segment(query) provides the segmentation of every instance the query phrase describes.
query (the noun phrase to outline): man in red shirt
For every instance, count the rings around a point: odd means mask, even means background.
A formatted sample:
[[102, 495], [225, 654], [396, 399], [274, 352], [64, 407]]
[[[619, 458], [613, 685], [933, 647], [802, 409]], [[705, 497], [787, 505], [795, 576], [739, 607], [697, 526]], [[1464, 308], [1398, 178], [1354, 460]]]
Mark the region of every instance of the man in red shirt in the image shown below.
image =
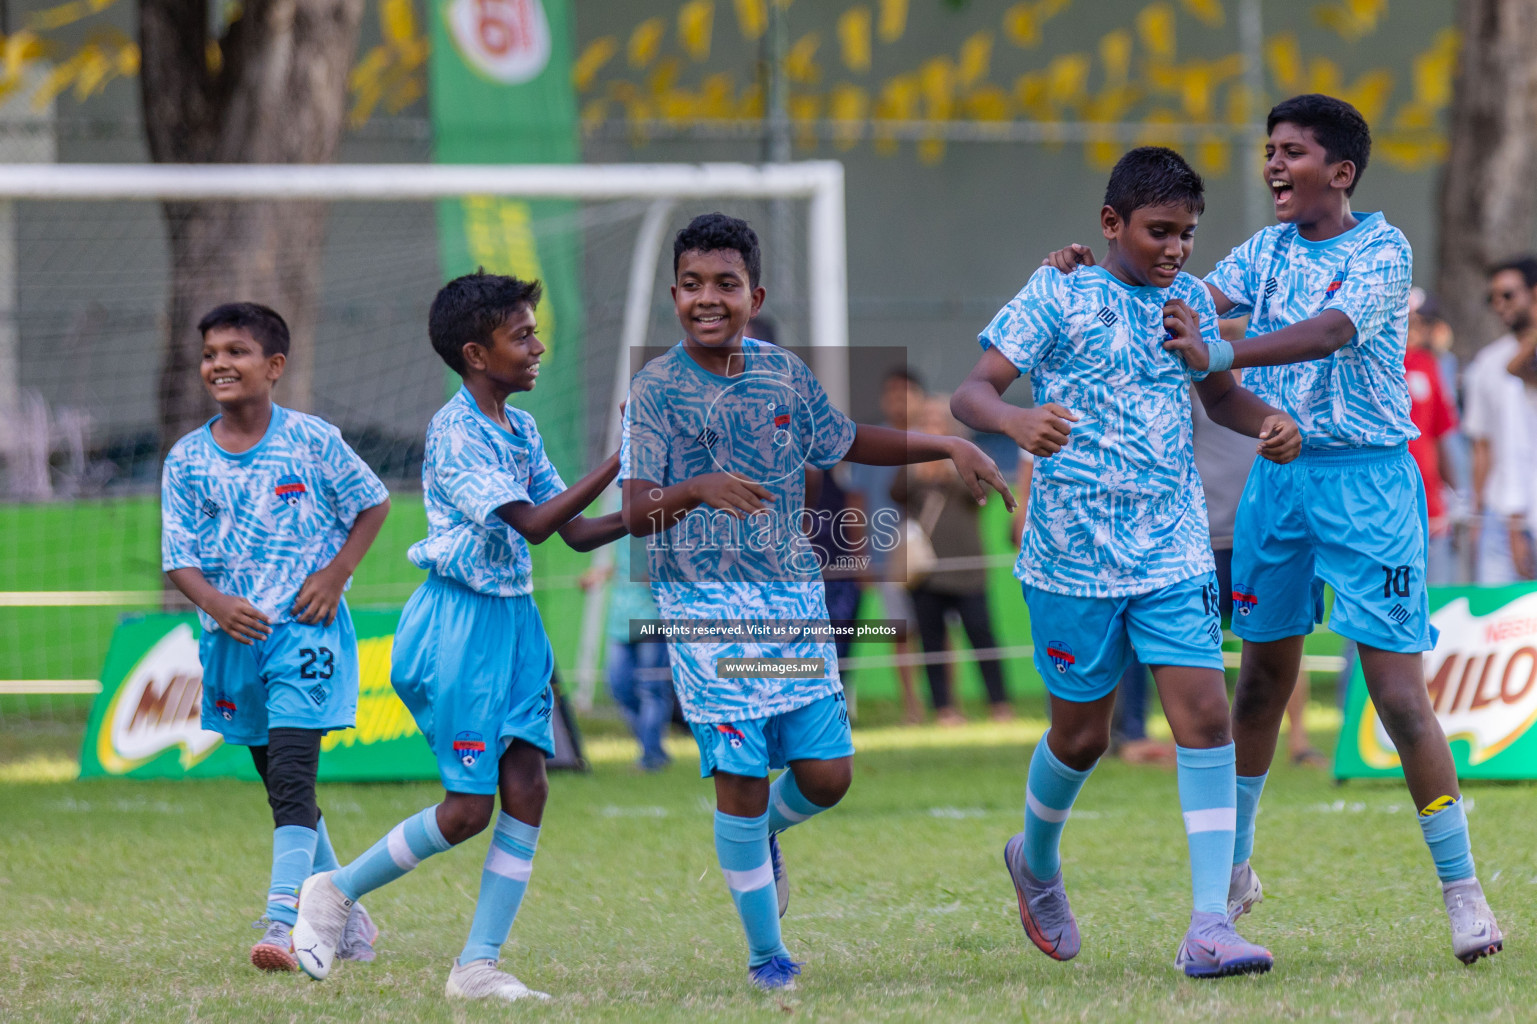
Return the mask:
[[1452, 525], [1443, 488], [1456, 489], [1444, 448], [1446, 436], [1457, 428], [1458, 421], [1440, 370], [1435, 343], [1437, 332], [1448, 329], [1439, 314], [1436, 302], [1419, 288], [1411, 290], [1405, 361], [1405, 375], [1411, 399], [1410, 418], [1421, 434], [1407, 445], [1422, 476], [1426, 494], [1430, 539], [1426, 581], [1432, 584], [1452, 583], [1454, 563], [1451, 554]]

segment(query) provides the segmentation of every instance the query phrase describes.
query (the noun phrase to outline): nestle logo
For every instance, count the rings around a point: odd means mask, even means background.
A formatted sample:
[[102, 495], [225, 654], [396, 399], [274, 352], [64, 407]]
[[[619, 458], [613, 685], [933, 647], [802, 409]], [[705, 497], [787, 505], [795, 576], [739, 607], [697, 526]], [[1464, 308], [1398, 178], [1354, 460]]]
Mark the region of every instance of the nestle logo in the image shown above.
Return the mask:
[[1117, 314], [1107, 306], [1101, 308], [1095, 318], [1107, 327], [1114, 326], [1118, 321]]
[[206, 517], [211, 518], [216, 517], [220, 510], [220, 506], [210, 498], [205, 498], [201, 504], [200, 510]]
[[719, 439], [719, 433], [708, 427], [704, 427], [696, 437], [696, 443], [705, 448], [713, 448]]

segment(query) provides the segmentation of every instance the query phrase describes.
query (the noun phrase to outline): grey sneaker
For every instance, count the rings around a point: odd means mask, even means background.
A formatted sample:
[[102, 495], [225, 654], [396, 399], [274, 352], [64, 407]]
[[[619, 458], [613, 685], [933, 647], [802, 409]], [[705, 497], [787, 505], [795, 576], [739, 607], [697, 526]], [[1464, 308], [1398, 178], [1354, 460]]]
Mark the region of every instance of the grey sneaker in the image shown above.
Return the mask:
[[255, 923], [257, 927], [264, 927], [264, 933], [261, 938], [251, 949], [250, 958], [253, 965], [261, 970], [271, 972], [291, 972], [298, 969], [298, 963], [291, 950], [290, 926], [285, 923], [264, 918]]
[[776, 833], [769, 836], [769, 848], [770, 858], [776, 891], [778, 915], [781, 919], [785, 916], [789, 903], [789, 885], [787, 871]]
[[1254, 906], [1263, 901], [1263, 888], [1249, 861], [1245, 860], [1231, 869], [1229, 893], [1227, 899], [1229, 923], [1236, 923], [1239, 918], [1250, 911]]
[[1080, 950], [1080, 935], [1066, 895], [1061, 870], [1053, 878], [1043, 882], [1035, 878], [1025, 865], [1023, 854], [1024, 834], [1020, 833], [1009, 839], [1005, 849], [1005, 862], [1016, 891], [1022, 924], [1027, 935], [1039, 949], [1054, 959], [1062, 961], [1072, 959]]
[[497, 999], [510, 1002], [526, 998], [545, 1000], [551, 998], [548, 994], [531, 989], [511, 974], [497, 969], [498, 961], [488, 959], [476, 960], [461, 965], [456, 957], [445, 987], [445, 996], [451, 999]]
[[331, 880], [335, 872], [322, 872], [310, 876], [301, 887], [298, 903], [298, 918], [292, 932], [293, 951], [301, 969], [314, 980], [323, 980], [328, 976], [336, 958], [336, 949], [341, 940], [354, 901], [347, 898]]
[[1471, 878], [1442, 885], [1443, 897], [1451, 925], [1454, 954], [1465, 964], [1471, 964], [1481, 958], [1500, 952], [1503, 947], [1503, 936], [1477, 879]]
[[1213, 978], [1233, 975], [1268, 972], [1273, 965], [1273, 956], [1268, 950], [1244, 939], [1237, 933], [1229, 919], [1220, 913], [1195, 912], [1177, 955], [1175, 963], [1187, 976], [1197, 978]]
[[346, 921], [341, 940], [337, 948], [337, 959], [358, 962], [372, 962], [376, 956], [373, 944], [377, 941], [379, 930], [362, 904], [354, 903]]

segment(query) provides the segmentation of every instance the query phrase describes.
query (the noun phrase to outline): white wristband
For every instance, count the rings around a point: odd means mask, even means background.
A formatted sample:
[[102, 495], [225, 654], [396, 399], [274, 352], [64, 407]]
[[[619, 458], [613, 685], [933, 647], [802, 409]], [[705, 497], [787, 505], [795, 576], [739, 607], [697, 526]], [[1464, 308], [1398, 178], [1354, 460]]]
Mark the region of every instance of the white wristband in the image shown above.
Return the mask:
[[1208, 345], [1208, 374], [1230, 370], [1235, 358], [1234, 346], [1226, 340], [1221, 340]]

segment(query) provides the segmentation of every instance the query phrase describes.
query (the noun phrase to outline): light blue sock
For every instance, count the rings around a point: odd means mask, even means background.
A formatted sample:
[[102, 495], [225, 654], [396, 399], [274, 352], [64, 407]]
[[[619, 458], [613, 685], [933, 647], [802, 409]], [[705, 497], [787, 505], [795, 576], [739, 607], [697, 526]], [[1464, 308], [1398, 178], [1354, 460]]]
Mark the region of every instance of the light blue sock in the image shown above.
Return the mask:
[[1059, 842], [1064, 826], [1077, 795], [1093, 770], [1093, 766], [1083, 771], [1074, 770], [1063, 763], [1050, 751], [1047, 741], [1048, 732], [1036, 746], [1028, 772], [1026, 809], [1024, 817], [1024, 853], [1027, 868], [1037, 880], [1048, 881], [1060, 872]]
[[276, 827], [273, 833], [273, 853], [266, 914], [270, 920], [293, 925], [297, 918], [296, 910], [298, 889], [310, 874], [316, 846], [316, 831], [296, 824]]
[[1237, 811], [1233, 857], [1232, 864], [1237, 865], [1248, 861], [1252, 855], [1258, 806], [1269, 772], [1256, 776], [1236, 776]]
[[1475, 877], [1475, 870], [1463, 800], [1459, 797], [1456, 801], [1430, 815], [1418, 817], [1419, 823], [1432, 855], [1439, 879], [1443, 884]]
[[344, 895], [353, 900], [408, 873], [423, 859], [449, 849], [450, 845], [443, 836], [436, 822], [436, 804], [401, 822], [360, 857], [336, 872], [333, 882]]
[[316, 830], [317, 838], [312, 867], [312, 872], [316, 873], [335, 870], [341, 866], [330, 841], [324, 817], [320, 816], [317, 820]]
[[1195, 911], [1225, 915], [1233, 855], [1237, 800], [1234, 744], [1206, 749], [1176, 747], [1178, 789], [1187, 833]]
[[768, 830], [771, 834], [781, 832], [828, 809], [811, 802], [799, 790], [793, 768], [782, 772], [771, 785], [769, 795]]
[[525, 823], [503, 812], [499, 814], [483, 869], [478, 899], [468, 939], [459, 959], [460, 965], [481, 959], [498, 959], [527, 888], [540, 831], [539, 827]]
[[768, 847], [768, 813], [752, 818], [736, 817], [717, 811], [714, 818], [717, 855], [748, 940], [750, 967], [761, 965], [776, 956], [788, 957], [789, 953], [782, 942], [776, 892]]

